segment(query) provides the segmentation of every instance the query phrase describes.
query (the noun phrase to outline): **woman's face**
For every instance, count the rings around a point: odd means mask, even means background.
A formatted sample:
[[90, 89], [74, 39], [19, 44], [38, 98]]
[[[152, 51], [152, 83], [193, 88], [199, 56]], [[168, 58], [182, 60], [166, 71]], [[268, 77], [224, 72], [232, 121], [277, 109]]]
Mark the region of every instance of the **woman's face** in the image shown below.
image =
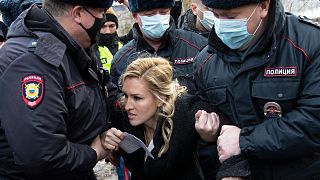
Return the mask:
[[136, 126], [141, 124], [145, 124], [149, 126], [153, 127], [156, 125], [158, 114], [158, 107], [160, 106], [161, 102], [161, 101], [152, 94], [148, 88], [147, 84], [146, 83], [143, 79], [137, 78], [126, 78], [124, 81], [122, 90], [125, 96], [124, 102], [125, 104], [125, 109], [127, 112], [129, 121], [132, 126]]

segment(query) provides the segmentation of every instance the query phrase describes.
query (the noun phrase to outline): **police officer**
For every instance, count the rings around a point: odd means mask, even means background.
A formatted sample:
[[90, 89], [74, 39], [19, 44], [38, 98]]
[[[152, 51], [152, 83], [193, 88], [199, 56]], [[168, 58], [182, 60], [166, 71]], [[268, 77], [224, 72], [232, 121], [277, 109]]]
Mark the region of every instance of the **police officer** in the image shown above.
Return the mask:
[[92, 45], [96, 41], [96, 36], [105, 20], [103, 14], [105, 9], [111, 6], [113, 0], [43, 0], [43, 6], [35, 5], [23, 13], [11, 24], [5, 45], [0, 49], [0, 91], [1, 95], [0, 118], [1, 122], [0, 129], [0, 179], [95, 179], [92, 169], [98, 160], [103, 159], [109, 153], [102, 147], [99, 135], [107, 128], [107, 120], [108, 114], [105, 101], [104, 93], [100, 84], [94, 63], [85, 49]]
[[177, 30], [175, 27], [174, 22], [170, 15], [170, 11], [176, 1], [172, 0], [158, 0], [154, 1], [142, 0], [129, 0], [129, 6], [136, 23], [133, 26], [133, 35], [134, 39], [129, 42], [119, 50], [112, 61], [110, 78], [114, 84], [118, 84], [118, 79], [129, 63], [136, 59], [140, 55], [144, 53], [148, 53], [152, 55], [164, 57], [165, 58], [172, 62], [175, 72], [175, 78], [178, 78], [182, 84], [187, 86], [189, 94], [195, 93], [195, 89], [193, 79], [193, 67], [194, 57], [202, 47], [206, 45], [206, 39], [199, 35], [198, 34], [182, 30]]
[[107, 69], [110, 73], [111, 60], [112, 62], [113, 57], [116, 53], [123, 45], [120, 41], [117, 33], [118, 25], [118, 19], [114, 11], [111, 6], [106, 12], [105, 15], [106, 21], [102, 27], [100, 31], [99, 39], [97, 43], [98, 45], [97, 49], [98, 51], [98, 57], [100, 58], [101, 62], [100, 66], [101, 66], [105, 69]]
[[[197, 33], [206, 38], [208, 37], [213, 25], [213, 13], [207, 9], [209, 8], [203, 4], [201, 0], [192, 0], [192, 2], [189, 9], [179, 18], [179, 22], [177, 26], [180, 29]], [[212, 152], [212, 149], [216, 149], [214, 144], [208, 144], [201, 139], [200, 138], [198, 148], [199, 158], [200, 164], [204, 174], [205, 179], [210, 180], [215, 179], [216, 173], [213, 169], [217, 166], [215, 162], [217, 161], [216, 152]]]
[[189, 31], [195, 32], [207, 38], [208, 38], [210, 32], [212, 28], [214, 21], [213, 16], [214, 16], [212, 12], [208, 10], [208, 7], [203, 4], [201, 0], [193, 0], [191, 4], [189, 9], [179, 18], [179, 22], [177, 26], [179, 28]]
[[320, 179], [320, 156], [319, 152], [320, 146], [320, 70], [320, 63], [319, 44], [320, 32], [319, 27], [303, 19], [289, 13], [285, 13], [280, 0], [248, 0], [236, 1], [214, 0], [201, 0], [215, 14], [214, 26], [209, 37], [209, 45], [202, 50], [196, 60], [195, 71], [195, 80], [199, 95], [202, 99], [210, 102], [228, 115], [237, 126], [223, 126], [217, 141], [219, 160], [223, 162], [236, 155], [243, 155], [249, 158], [253, 179]]

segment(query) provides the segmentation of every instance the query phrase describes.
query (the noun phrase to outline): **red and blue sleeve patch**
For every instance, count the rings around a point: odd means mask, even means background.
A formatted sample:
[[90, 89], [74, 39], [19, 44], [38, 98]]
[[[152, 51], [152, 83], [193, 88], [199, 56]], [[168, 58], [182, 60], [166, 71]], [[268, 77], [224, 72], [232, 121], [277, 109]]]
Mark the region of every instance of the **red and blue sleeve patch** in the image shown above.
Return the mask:
[[22, 98], [29, 108], [33, 109], [37, 107], [40, 103], [43, 98], [44, 92], [44, 78], [38, 75], [29, 75], [22, 78]]

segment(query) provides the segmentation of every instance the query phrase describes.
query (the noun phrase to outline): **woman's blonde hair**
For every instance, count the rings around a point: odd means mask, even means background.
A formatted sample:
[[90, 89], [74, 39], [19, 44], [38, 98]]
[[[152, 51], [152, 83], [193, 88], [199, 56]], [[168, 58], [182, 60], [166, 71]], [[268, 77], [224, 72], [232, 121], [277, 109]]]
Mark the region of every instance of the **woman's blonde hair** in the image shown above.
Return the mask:
[[120, 78], [120, 87], [122, 87], [123, 82], [128, 78], [138, 78], [143, 79], [146, 83], [150, 91], [156, 98], [160, 99], [163, 103], [159, 110], [159, 115], [165, 118], [164, 122], [162, 126], [162, 136], [164, 140], [164, 143], [159, 152], [157, 157], [159, 157], [167, 151], [169, 147], [169, 144], [173, 129], [173, 124], [172, 117], [174, 113], [175, 108], [174, 104], [177, 97], [186, 91], [186, 87], [180, 86], [176, 80], [173, 80], [173, 69], [168, 60], [160, 57], [147, 57], [145, 58], [139, 58], [131, 63], [123, 74]]

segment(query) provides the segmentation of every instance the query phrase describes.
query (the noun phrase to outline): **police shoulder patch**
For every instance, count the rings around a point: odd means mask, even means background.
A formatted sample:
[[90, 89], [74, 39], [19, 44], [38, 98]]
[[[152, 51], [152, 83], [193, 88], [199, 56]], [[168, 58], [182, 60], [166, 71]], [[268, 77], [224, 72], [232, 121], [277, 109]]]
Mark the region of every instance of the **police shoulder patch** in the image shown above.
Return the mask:
[[44, 80], [42, 76], [36, 75], [32, 74], [34, 75], [29, 75], [22, 78], [22, 96], [23, 100], [27, 105], [29, 108], [33, 109], [37, 107], [40, 103], [43, 98], [44, 92]]

